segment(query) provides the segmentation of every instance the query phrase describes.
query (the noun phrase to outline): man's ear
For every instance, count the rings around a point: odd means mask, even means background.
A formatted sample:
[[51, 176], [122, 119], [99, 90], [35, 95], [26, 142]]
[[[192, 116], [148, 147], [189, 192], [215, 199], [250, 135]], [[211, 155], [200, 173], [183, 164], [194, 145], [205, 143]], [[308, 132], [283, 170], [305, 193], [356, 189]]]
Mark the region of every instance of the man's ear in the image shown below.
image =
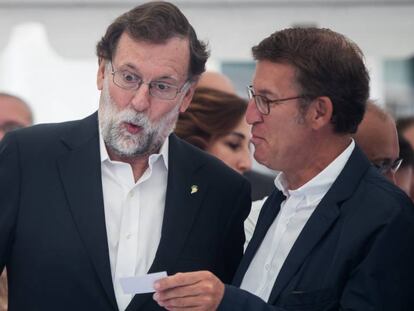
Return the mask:
[[309, 120], [312, 128], [316, 130], [321, 128], [329, 124], [333, 113], [333, 106], [332, 102], [330, 98], [326, 96], [321, 96], [313, 100], [309, 108], [308, 113]]
[[183, 91], [184, 93], [185, 91], [184, 95], [179, 111], [182, 113], [186, 111], [189, 106], [191, 102], [196, 88], [197, 82], [198, 81], [192, 81], [187, 83], [189, 83], [189, 86], [184, 86]]
[[100, 59], [99, 61], [99, 65], [97, 73], [97, 86], [98, 90], [102, 90], [103, 89], [105, 74], [106, 63], [107, 63], [104, 59]]

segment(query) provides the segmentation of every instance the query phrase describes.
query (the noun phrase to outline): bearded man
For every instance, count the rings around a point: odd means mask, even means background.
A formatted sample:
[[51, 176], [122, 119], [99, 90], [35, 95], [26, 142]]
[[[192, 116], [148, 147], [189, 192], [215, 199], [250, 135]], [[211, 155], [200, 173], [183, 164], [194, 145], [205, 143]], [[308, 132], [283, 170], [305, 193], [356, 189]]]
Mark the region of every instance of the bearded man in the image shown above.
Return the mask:
[[230, 282], [242, 255], [244, 239], [243, 224], [250, 205], [250, 188], [246, 180], [217, 160], [180, 140], [171, 134], [180, 111], [185, 111], [190, 102], [199, 76], [204, 71], [208, 53], [204, 44], [198, 40], [194, 30], [185, 17], [174, 5], [166, 2], [151, 2], [137, 7], [117, 18], [109, 27], [97, 47], [99, 62], [97, 85], [101, 93], [98, 112], [82, 120], [56, 124], [41, 125], [8, 133], [0, 146], [0, 271], [6, 265], [9, 272], [9, 310], [101, 310], [157, 310], [161, 309], [151, 298], [151, 294], [134, 295], [125, 293], [120, 286], [119, 278], [143, 275], [149, 272], [166, 271], [171, 274], [182, 271], [211, 270], [224, 282]]

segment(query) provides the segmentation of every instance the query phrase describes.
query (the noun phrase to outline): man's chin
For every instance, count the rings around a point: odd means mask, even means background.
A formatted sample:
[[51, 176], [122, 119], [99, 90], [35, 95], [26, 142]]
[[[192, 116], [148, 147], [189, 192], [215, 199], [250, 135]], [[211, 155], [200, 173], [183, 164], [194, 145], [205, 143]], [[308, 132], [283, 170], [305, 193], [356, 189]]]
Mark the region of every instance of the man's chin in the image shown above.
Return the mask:
[[[110, 149], [111, 153], [116, 155], [118, 157], [124, 159], [139, 157], [144, 156], [149, 153], [148, 152], [147, 148], [137, 148], [137, 144], [129, 143], [130, 146], [125, 146], [125, 142], [123, 145], [117, 144], [112, 144], [108, 146], [108, 149]], [[133, 146], [130, 145], [133, 144]]]
[[268, 163], [267, 159], [264, 154], [259, 151], [261, 150], [255, 149], [254, 154], [253, 153], [254, 158], [258, 163], [267, 167], [269, 163]]

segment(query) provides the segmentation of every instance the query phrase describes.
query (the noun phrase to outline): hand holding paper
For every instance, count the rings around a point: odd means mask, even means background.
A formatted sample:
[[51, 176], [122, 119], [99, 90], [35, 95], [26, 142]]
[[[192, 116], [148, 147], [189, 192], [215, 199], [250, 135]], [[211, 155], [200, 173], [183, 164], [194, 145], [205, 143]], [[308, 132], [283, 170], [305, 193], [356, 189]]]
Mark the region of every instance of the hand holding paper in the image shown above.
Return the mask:
[[156, 292], [153, 296], [154, 300], [162, 307], [166, 308], [168, 310], [206, 310], [211, 311], [216, 310], [222, 299], [224, 294], [225, 286], [215, 275], [208, 271], [199, 271], [195, 272], [179, 273], [160, 280], [155, 283]]

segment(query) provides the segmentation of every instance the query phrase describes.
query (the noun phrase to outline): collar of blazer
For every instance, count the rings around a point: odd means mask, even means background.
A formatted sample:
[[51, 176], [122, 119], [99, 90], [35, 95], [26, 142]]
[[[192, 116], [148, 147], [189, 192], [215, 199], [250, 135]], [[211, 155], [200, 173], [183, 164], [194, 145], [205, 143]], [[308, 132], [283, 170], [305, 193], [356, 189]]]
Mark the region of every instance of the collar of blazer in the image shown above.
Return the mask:
[[[116, 309], [116, 300], [113, 287], [109, 259], [103, 202], [97, 113], [82, 120], [73, 122], [73, 126], [62, 136], [62, 142], [70, 149], [57, 160], [62, 183], [73, 219], [77, 227], [83, 242], [108, 298]], [[207, 162], [208, 156], [197, 149], [171, 134], [169, 138], [169, 159], [168, 182], [161, 238], [156, 255], [149, 272], [163, 271], [172, 269], [190, 232], [195, 217], [208, 188], [208, 182], [204, 180], [205, 174], [197, 174]], [[134, 310], [152, 297], [147, 295], [136, 295], [130, 305]], [[193, 185], [197, 185], [197, 191], [191, 194]]]

